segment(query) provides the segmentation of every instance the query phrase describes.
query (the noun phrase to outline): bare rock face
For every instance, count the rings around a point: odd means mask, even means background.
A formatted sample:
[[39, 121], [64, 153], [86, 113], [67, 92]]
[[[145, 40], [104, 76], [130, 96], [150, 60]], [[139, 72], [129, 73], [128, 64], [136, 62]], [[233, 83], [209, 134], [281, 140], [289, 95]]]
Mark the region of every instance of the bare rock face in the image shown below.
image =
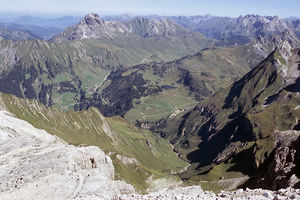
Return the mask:
[[296, 48], [300, 48], [300, 41], [292, 31], [287, 29], [280, 34], [276, 34], [270, 37], [264, 37], [260, 35], [257, 36], [255, 40], [251, 43], [249, 44], [249, 48], [252, 48], [254, 53], [260, 58], [263, 59], [268, 56], [270, 52], [276, 49], [278, 49], [282, 55], [284, 59], [285, 59], [287, 63], [291, 55], [291, 50]]
[[264, 175], [256, 180], [250, 184], [251, 187], [256, 188], [258, 187], [267, 189], [276, 190], [283, 188], [291, 187], [296, 188], [300, 188], [300, 181], [299, 177], [300, 175], [299, 171], [300, 167], [300, 131], [285, 131], [276, 133], [277, 139], [276, 149], [267, 170]]
[[142, 18], [137, 17], [127, 23], [116, 21], [106, 21], [100, 18], [98, 14], [88, 14], [77, 24], [64, 30], [63, 32], [53, 37], [50, 41], [59, 42], [70, 40], [80, 40], [90, 38], [105, 38], [112, 39], [117, 36], [136, 35], [145, 38], [153, 37], [157, 37], [161, 36], [166, 37], [181, 34], [190, 33], [180, 25], [168, 19], [161, 19], [163, 20]]
[[171, 36], [173, 35], [187, 33], [188, 31], [183, 28], [183, 27], [168, 19], [164, 19], [160, 20], [156, 19], [152, 19], [142, 18], [136, 17], [136, 18], [129, 22], [127, 25], [128, 28], [131, 33], [138, 35], [145, 38], [151, 37], [164, 36]]
[[63, 32], [55, 36], [51, 40], [56, 42], [60, 42], [66, 40], [81, 40], [87, 38], [112, 38], [116, 36], [118, 34], [125, 34], [129, 32], [128, 29], [123, 23], [114, 21], [110, 22], [107, 22], [100, 18], [98, 14], [88, 14], [77, 24], [64, 30]]
[[12, 200], [51, 199], [111, 199], [115, 194], [133, 193], [135, 188], [121, 181], [114, 181], [114, 168], [111, 159], [102, 151], [97, 147], [77, 147], [67, 144], [60, 139], [47, 133], [47, 132], [35, 128], [25, 121], [14, 118], [11, 114], [5, 111], [0, 111], [0, 199]]
[[236, 24], [233, 29], [232, 31], [237, 33], [256, 34], [260, 32], [264, 33], [271, 32], [276, 32], [280, 33], [289, 28], [288, 24], [282, 19], [281, 19], [277, 16], [267, 16], [251, 15], [247, 15], [245, 16], [241, 16], [237, 19]]
[[192, 186], [188, 187], [179, 187], [171, 189], [163, 190], [144, 195], [134, 194], [126, 195], [128, 194], [118, 195], [112, 199], [117, 200], [197, 200], [230, 200], [234, 199], [243, 200], [268, 200], [291, 199], [300, 199], [300, 190], [292, 189], [291, 188], [287, 189], [283, 189], [279, 191], [271, 191], [259, 189], [251, 190], [247, 189], [245, 190], [241, 189], [236, 191], [231, 192], [221, 191], [220, 193], [216, 194], [212, 192], [208, 191], [204, 191], [198, 186]]
[[275, 46], [280, 46], [280, 44], [284, 41], [288, 42], [293, 49], [295, 48], [299, 48], [300, 46], [300, 42], [299, 40], [293, 31], [286, 29], [287, 30], [283, 31], [281, 35], [272, 36], [274, 37], [272, 38], [273, 42], [277, 45]]

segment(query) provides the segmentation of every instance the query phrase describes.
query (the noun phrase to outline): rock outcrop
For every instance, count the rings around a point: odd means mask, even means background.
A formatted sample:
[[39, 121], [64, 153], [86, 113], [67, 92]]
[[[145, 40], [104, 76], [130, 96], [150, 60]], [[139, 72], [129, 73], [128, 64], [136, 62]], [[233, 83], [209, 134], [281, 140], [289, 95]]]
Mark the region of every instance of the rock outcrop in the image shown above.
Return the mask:
[[269, 200], [292, 199], [300, 199], [300, 190], [290, 189], [282, 189], [278, 191], [273, 192], [273, 191], [264, 190], [260, 189], [251, 190], [247, 189], [245, 190], [241, 189], [236, 191], [230, 192], [221, 191], [220, 193], [216, 194], [212, 192], [207, 191], [203, 191], [199, 186], [193, 186], [189, 187], [180, 188], [182, 187], [167, 190], [163, 190], [144, 195], [132, 194], [128, 195], [124, 194], [125, 195], [119, 195], [114, 198], [114, 200], [197, 200], [229, 200], [233, 199], [244, 200]]
[[[287, 47], [290, 49], [299, 48], [300, 46], [300, 42], [298, 38], [296, 37], [295, 33], [290, 30], [287, 29], [280, 34], [276, 34], [272, 36], [268, 37], [263, 37], [262, 35], [258, 35], [254, 41], [248, 45], [257, 56], [258, 57], [262, 60], [268, 56], [270, 52], [277, 48], [278, 49], [283, 49], [283, 51]], [[249, 62], [252, 62], [253, 58], [250, 58]]]
[[100, 18], [98, 14], [88, 14], [77, 24], [64, 30], [63, 32], [53, 37], [51, 40], [56, 42], [60, 42], [66, 40], [81, 40], [87, 38], [112, 38], [118, 34], [125, 34], [129, 32], [127, 27], [122, 23], [117, 21], [107, 22]]
[[161, 19], [163, 20], [153, 19], [141, 18], [137, 17], [128, 23], [127, 26], [130, 32], [132, 33], [146, 38], [151, 37], [164, 36], [168, 36], [182, 34], [189, 32], [183, 28], [183, 27], [168, 19]]
[[236, 33], [257, 34], [261, 32], [262, 33], [270, 33], [275, 32], [280, 33], [289, 28], [288, 24], [282, 19], [277, 16], [267, 16], [251, 15], [248, 15], [244, 16], [240, 16], [237, 20], [235, 24], [233, 26], [231, 30], [232, 33]]
[[114, 181], [114, 168], [110, 157], [105, 155], [105, 153], [97, 147], [92, 146], [86, 147], [77, 147], [67, 144], [59, 138], [52, 136], [46, 132], [35, 128], [25, 121], [15, 118], [8, 112], [0, 110], [0, 199], [12, 200], [51, 199], [111, 199], [115, 194], [130, 193], [134, 192], [134, 187], [121, 181]]
[[276, 133], [277, 142], [276, 143], [277, 148], [274, 150], [273, 154], [267, 162], [271, 162], [265, 170], [262, 166], [261, 177], [251, 179], [244, 185], [253, 188], [261, 188], [274, 190], [278, 190], [281, 188], [285, 188], [289, 187], [300, 188], [299, 169], [300, 165], [300, 131], [293, 130], [295, 131], [288, 131], [280, 132]]

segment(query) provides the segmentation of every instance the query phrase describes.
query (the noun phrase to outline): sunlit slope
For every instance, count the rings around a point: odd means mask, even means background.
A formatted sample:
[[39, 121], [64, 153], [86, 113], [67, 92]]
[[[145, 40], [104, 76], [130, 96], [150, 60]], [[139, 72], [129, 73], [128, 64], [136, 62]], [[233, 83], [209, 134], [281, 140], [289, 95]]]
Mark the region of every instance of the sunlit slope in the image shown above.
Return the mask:
[[209, 41], [204, 36], [196, 35], [191, 37], [157, 38], [143, 38], [135, 35], [131, 36], [117, 37], [113, 39], [90, 39], [60, 43], [48, 42], [40, 40], [22, 41], [15, 42], [6, 40], [0, 40], [0, 91], [6, 93], [15, 95], [21, 97], [36, 99], [48, 106], [55, 106], [64, 110], [72, 109], [75, 103], [80, 100], [80, 92], [86, 92], [87, 95], [91, 95], [94, 89], [104, 81], [106, 75], [113, 70], [137, 64], [143, 62], [167, 60], [172, 60], [195, 52], [210, 45]]
[[[227, 89], [222, 89], [210, 98], [199, 103], [194, 109], [187, 113], [176, 118], [170, 119], [165, 130], [168, 134], [169, 138], [183, 159], [189, 160], [192, 164], [187, 171], [182, 174], [182, 178], [192, 181], [210, 180], [210, 181], [227, 178], [235, 178], [241, 176], [251, 176], [259, 174], [263, 166], [268, 166], [268, 159], [272, 159], [279, 141], [288, 139], [293, 132], [299, 130], [300, 103], [299, 94], [299, 50], [283, 49], [275, 51], [260, 64], [242, 78]], [[173, 127], [169, 126], [173, 123]]]
[[53, 108], [46, 108], [35, 100], [22, 99], [9, 95], [2, 94], [2, 100], [9, 111], [19, 118], [29, 122], [37, 128], [43, 129], [50, 133], [59, 137], [71, 144], [76, 145], [90, 145], [97, 146], [110, 155], [114, 163], [117, 179], [123, 179], [127, 182], [134, 185], [138, 190], [144, 190], [148, 188], [150, 183], [147, 181], [151, 175], [152, 179], [168, 177], [172, 174], [182, 170], [187, 164], [179, 159], [172, 150], [172, 146], [166, 141], [154, 135], [150, 132], [138, 129], [127, 121], [119, 117], [107, 118], [103, 117], [97, 109], [91, 107], [89, 110], [80, 112], [70, 111], [65, 113]]
[[80, 102], [77, 108], [82, 110], [92, 106], [99, 108], [102, 113], [107, 116], [120, 115], [124, 115], [126, 119], [135, 122], [136, 120], [143, 121], [156, 121], [167, 117], [173, 113], [194, 105], [200, 100], [207, 98], [213, 94], [219, 89], [227, 86], [245, 74], [250, 68], [247, 62], [241, 57], [237, 48], [212, 48], [203, 50], [198, 53], [168, 62], [153, 62], [146, 64], [141, 64], [128, 68], [122, 68], [110, 73], [104, 83], [94, 93], [92, 97], [87, 97], [85, 94], [81, 95]]

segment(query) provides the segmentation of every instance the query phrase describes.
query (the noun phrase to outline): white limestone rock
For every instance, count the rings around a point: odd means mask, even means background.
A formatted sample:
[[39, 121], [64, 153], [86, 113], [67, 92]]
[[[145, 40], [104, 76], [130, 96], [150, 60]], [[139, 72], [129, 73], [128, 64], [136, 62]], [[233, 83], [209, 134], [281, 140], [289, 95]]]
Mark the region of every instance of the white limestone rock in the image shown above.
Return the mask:
[[135, 192], [133, 186], [120, 181], [114, 181], [114, 168], [110, 157], [105, 155], [105, 153], [97, 147], [92, 146], [88, 147], [77, 147], [67, 144], [60, 139], [34, 127], [25, 121], [15, 118], [9, 113], [5, 111], [0, 111], [0, 199], [13, 200], [24, 200], [41, 199], [45, 200], [58, 199], [111, 199], [115, 194], [131, 193]]

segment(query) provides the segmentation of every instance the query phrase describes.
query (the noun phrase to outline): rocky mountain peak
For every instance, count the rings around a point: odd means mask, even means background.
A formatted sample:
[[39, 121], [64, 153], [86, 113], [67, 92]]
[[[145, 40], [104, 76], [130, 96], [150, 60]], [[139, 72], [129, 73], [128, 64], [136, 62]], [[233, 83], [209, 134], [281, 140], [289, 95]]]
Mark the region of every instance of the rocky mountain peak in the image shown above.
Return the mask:
[[275, 34], [271, 36], [266, 36], [258, 35], [251, 45], [254, 50], [255, 53], [263, 59], [264, 58], [270, 53], [270, 49], [272, 51], [276, 49], [277, 49], [286, 61], [288, 60], [291, 54], [291, 49], [299, 48], [300, 46], [300, 42], [298, 38], [296, 36], [292, 30], [286, 29], [280, 34]]
[[63, 32], [53, 37], [51, 40], [54, 41], [58, 42], [66, 40], [80, 40], [88, 38], [112, 38], [116, 36], [118, 34], [124, 34], [129, 32], [127, 28], [123, 23], [115, 21], [107, 22], [100, 18], [98, 14], [88, 14], [77, 24], [64, 30]]
[[277, 16], [267, 16], [251, 15], [248, 15], [244, 16], [240, 16], [233, 25], [232, 25], [228, 27], [231, 34], [236, 35], [242, 35], [246, 36], [250, 38], [255, 38], [259, 35], [265, 36], [269, 36], [275, 33], [278, 34], [283, 32], [284, 30], [289, 29], [289, 26], [287, 22]]
[[282, 34], [274, 36], [273, 36], [271, 40], [272, 42], [279, 51], [280, 52], [282, 56], [286, 61], [287, 62], [291, 55], [291, 50], [295, 48], [299, 48], [300, 46], [300, 42], [296, 36], [293, 32], [289, 30], [285, 30]]
[[296, 36], [293, 31], [286, 29], [282, 34], [278, 36], [274, 36], [274, 41], [278, 44], [282, 43], [283, 41], [287, 41], [293, 49], [294, 48], [299, 48], [300, 46], [300, 42], [298, 38]]
[[147, 18], [143, 17], [136, 17], [131, 21], [134, 21], [140, 23], [148, 22], [151, 21]]
[[105, 24], [105, 21], [103, 19], [102, 20], [98, 14], [94, 14], [92, 13], [87, 15], [78, 23], [81, 24], [90, 26], [101, 25]]
[[175, 35], [175, 34], [187, 32], [183, 27], [168, 19], [160, 19], [162, 20], [157, 19], [153, 19], [141, 18], [137, 17], [131, 21], [127, 24], [128, 29], [133, 33], [141, 36], [142, 37], [147, 37], [166, 36]]
[[131, 34], [139, 35], [139, 36], [147, 38], [147, 37], [168, 36], [189, 32], [183, 28], [183, 27], [168, 19], [162, 19], [160, 20], [155, 18], [151, 19], [141, 17], [137, 17], [127, 23], [116, 21], [106, 21], [100, 18], [98, 14], [91, 13], [87, 15], [77, 24], [64, 30], [63, 32], [53, 37], [51, 40], [58, 42], [66, 40], [79, 40], [89, 38], [113, 38], [118, 35]]

